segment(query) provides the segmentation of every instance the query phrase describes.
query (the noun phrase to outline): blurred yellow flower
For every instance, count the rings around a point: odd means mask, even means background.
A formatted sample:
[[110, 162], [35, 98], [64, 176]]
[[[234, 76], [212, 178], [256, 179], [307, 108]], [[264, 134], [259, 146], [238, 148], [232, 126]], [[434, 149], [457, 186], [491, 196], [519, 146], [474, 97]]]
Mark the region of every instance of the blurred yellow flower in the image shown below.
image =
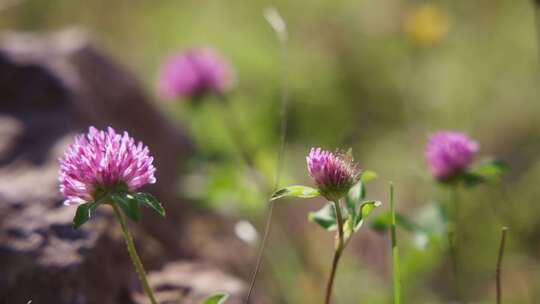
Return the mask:
[[421, 46], [431, 46], [435, 45], [446, 35], [449, 30], [450, 24], [447, 15], [438, 6], [431, 4], [426, 4], [416, 8], [407, 15], [404, 25], [408, 38], [414, 43]]

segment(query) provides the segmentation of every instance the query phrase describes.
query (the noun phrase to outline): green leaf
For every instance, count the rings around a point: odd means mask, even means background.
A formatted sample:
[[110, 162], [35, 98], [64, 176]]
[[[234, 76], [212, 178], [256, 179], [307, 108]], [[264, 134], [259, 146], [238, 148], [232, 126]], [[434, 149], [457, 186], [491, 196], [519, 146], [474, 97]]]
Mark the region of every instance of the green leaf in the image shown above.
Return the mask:
[[376, 172], [369, 170], [365, 170], [362, 174], [360, 181], [355, 185], [351, 188], [345, 200], [348, 208], [350, 209], [354, 208], [353, 206], [357, 204], [366, 197], [366, 193], [365, 184], [377, 178], [378, 176]]
[[[413, 233], [413, 242], [417, 248], [425, 249], [428, 243], [441, 241], [447, 228], [447, 220], [443, 210], [437, 203], [433, 203], [422, 208], [413, 220], [406, 216], [398, 213], [396, 215], [396, 224], [402, 228]], [[375, 217], [371, 224], [372, 228], [379, 231], [385, 231], [389, 229], [391, 225], [391, 212], [385, 212]]]
[[[391, 224], [391, 212], [387, 211], [376, 216], [371, 222], [371, 228], [378, 231], [385, 231], [389, 229]], [[396, 213], [396, 224], [402, 228], [408, 231], [413, 231], [422, 230], [422, 228], [420, 227], [410, 219], [404, 215], [400, 214], [401, 213]]]
[[359, 210], [357, 210], [355, 219], [354, 224], [354, 231], [358, 231], [358, 229], [362, 226], [364, 219], [366, 219], [372, 211], [374, 209], [382, 205], [383, 204], [379, 201], [365, 201], [360, 205]]
[[[376, 216], [371, 222], [371, 228], [377, 231], [385, 231], [389, 229], [391, 225], [391, 213], [389, 212], [385, 212]], [[399, 215], [397, 213], [396, 216], [396, 221]], [[398, 223], [399, 225], [399, 220]]]
[[506, 169], [506, 166], [502, 161], [494, 159], [489, 159], [483, 161], [479, 164], [473, 168], [473, 172], [481, 176], [488, 177], [493, 177], [493, 176], [497, 177], [501, 175]]
[[382, 205], [383, 204], [379, 201], [365, 201], [367, 202], [363, 202], [360, 208], [362, 218], [367, 218], [373, 209]]
[[[407, 216], [397, 213], [396, 216], [396, 224], [406, 230], [413, 233], [413, 241], [415, 246], [422, 249], [426, 247], [427, 243], [433, 241], [440, 241], [445, 231], [447, 220], [443, 210], [434, 203], [422, 208], [416, 216], [414, 221]], [[391, 225], [391, 212], [385, 212], [375, 217], [371, 224], [372, 228], [379, 231], [385, 231], [389, 229]]]
[[90, 202], [79, 205], [76, 211], [76, 213], [73, 219], [73, 225], [74, 229], [77, 229], [90, 219], [92, 214], [97, 208], [99, 204], [94, 202]]
[[108, 194], [107, 190], [101, 187], [97, 187], [94, 192], [93, 195], [94, 201], [97, 202], [101, 202], [108, 199]]
[[140, 214], [139, 205], [137, 201], [134, 196], [128, 193], [114, 193], [110, 195], [111, 199], [116, 205], [120, 207], [127, 216], [134, 221], [138, 221], [140, 218]]
[[310, 187], [298, 185], [293, 185], [295, 186], [291, 186], [280, 189], [273, 193], [270, 199], [270, 201], [271, 201], [285, 197], [289, 197], [310, 198], [315, 197], [320, 195], [319, 191], [316, 189]]
[[361, 176], [361, 180], [363, 183], [367, 183], [371, 181], [376, 179], [378, 176], [379, 175], [375, 172], [370, 170], [367, 170], [363, 171]]
[[359, 182], [351, 188], [345, 198], [345, 202], [348, 210], [350, 214], [355, 214], [355, 206], [356, 206], [362, 201], [364, 192], [363, 189], [363, 182]]
[[498, 160], [492, 159], [489, 159], [482, 161], [466, 172], [464, 177], [465, 183], [469, 186], [473, 186], [480, 183], [485, 182], [495, 182], [499, 180], [506, 169], [506, 165], [502, 162]]
[[154, 210], [159, 214], [164, 217], [165, 217], [166, 213], [164, 208], [163, 207], [155, 197], [149, 193], [140, 192], [135, 194], [134, 193], [135, 198], [138, 202], [140, 204], [149, 207]]
[[215, 294], [210, 296], [204, 300], [202, 304], [221, 304], [225, 302], [225, 300], [230, 296], [226, 293], [217, 293]]
[[330, 231], [337, 229], [337, 222], [336, 215], [333, 202], [329, 202], [322, 208], [318, 211], [314, 212], [310, 212], [308, 215], [308, 219], [313, 222], [317, 223], [319, 225], [324, 229]]

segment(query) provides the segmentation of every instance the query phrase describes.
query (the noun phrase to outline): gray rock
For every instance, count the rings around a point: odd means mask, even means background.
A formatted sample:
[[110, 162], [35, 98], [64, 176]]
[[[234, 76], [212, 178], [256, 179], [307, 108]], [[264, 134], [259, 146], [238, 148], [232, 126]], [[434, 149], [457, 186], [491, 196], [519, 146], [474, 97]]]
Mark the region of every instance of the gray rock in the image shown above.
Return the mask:
[[[157, 300], [162, 304], [200, 304], [207, 296], [220, 292], [224, 292], [230, 295], [227, 304], [241, 304], [246, 291], [246, 284], [240, 279], [227, 274], [208, 264], [192, 262], [174, 262], [168, 264], [161, 270], [156, 272], [152, 272], [148, 274], [150, 284], [155, 292]], [[142, 293], [137, 293], [134, 298], [137, 304], [145, 304], [147, 300]]]
[[[0, 303], [13, 303], [60, 304], [124, 304], [135, 303], [134, 294], [140, 293], [138, 281], [130, 263], [119, 229], [107, 207], [100, 207], [95, 216], [79, 230], [73, 230], [70, 224], [76, 208], [63, 206], [57, 182], [58, 159], [77, 133], [84, 132], [90, 124], [99, 127], [112, 126], [118, 130], [128, 130], [132, 136], [148, 145], [155, 159], [158, 183], [148, 188], [163, 204], [167, 211], [167, 218], [163, 219], [144, 209], [142, 222], [132, 227], [146, 270], [158, 269], [167, 262], [188, 257], [205, 256], [196, 248], [185, 248], [191, 244], [191, 235], [182, 232], [193, 230], [191, 216], [197, 215], [175, 194], [179, 168], [183, 161], [191, 152], [191, 144], [186, 134], [157, 110], [130, 72], [90, 45], [84, 34], [74, 29], [48, 35], [8, 34], [0, 42]], [[244, 286], [241, 281], [209, 266], [200, 267], [189, 264], [168, 264], [162, 272], [152, 272], [152, 278], [164, 289], [162, 282], [180, 288], [186, 284], [186, 279], [196, 274], [202, 281], [192, 282], [185, 298], [198, 299], [205, 293], [225, 287], [234, 294], [242, 294]], [[198, 238], [214, 244], [212, 234], [200, 234]], [[241, 254], [236, 250], [235, 259], [244, 262]], [[222, 268], [234, 270], [236, 266], [220, 264]], [[216, 242], [224, 247], [229, 244]], [[221, 278], [218, 282], [209, 278]]]

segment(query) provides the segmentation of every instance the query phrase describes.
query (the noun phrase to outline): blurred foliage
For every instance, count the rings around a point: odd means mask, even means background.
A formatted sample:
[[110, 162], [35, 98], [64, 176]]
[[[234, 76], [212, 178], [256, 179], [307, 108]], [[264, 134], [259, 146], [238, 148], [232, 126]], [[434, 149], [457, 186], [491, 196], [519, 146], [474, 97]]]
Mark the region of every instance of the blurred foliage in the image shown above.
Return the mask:
[[[0, 29], [5, 30], [52, 30], [72, 26], [82, 26], [106, 50], [137, 73], [150, 93], [155, 94], [155, 77], [161, 60], [174, 52], [193, 46], [211, 46], [221, 51], [235, 66], [238, 78], [237, 88], [233, 92], [230, 112], [224, 113], [213, 100], [195, 108], [186, 103], [167, 103], [156, 101], [170, 117], [191, 131], [198, 147], [198, 155], [188, 165], [179, 189], [180, 195], [194, 197], [199, 205], [261, 222], [269, 193], [260, 193], [259, 180], [273, 188], [279, 134], [280, 50], [276, 37], [262, 16], [263, 9], [271, 4], [277, 7], [287, 22], [291, 34], [288, 61], [290, 93], [289, 124], [283, 177], [280, 184], [309, 184], [304, 159], [310, 146], [353, 148], [362, 167], [375, 169], [381, 177], [370, 187], [370, 197], [386, 202], [387, 180], [395, 182], [398, 212], [414, 218], [423, 214], [433, 200], [444, 201], [448, 193], [433, 182], [424, 165], [423, 150], [427, 134], [441, 127], [466, 131], [481, 143], [481, 156], [493, 155], [503, 160], [509, 167], [503, 181], [494, 185], [483, 185], [460, 193], [464, 272], [463, 279], [469, 301], [489, 302], [494, 299], [494, 273], [500, 226], [509, 225], [508, 251], [504, 263], [504, 295], [506, 303], [540, 303], [540, 205], [536, 202], [540, 196], [540, 135], [539, 68], [533, 0], [430, 1], [381, 0], [295, 1], [183, 1], [25, 0], [0, 11]], [[328, 272], [331, 256], [331, 238], [308, 223], [305, 212], [320, 209], [321, 203], [310, 201], [278, 205], [268, 253], [269, 258], [260, 287], [276, 303], [316, 303]], [[391, 300], [389, 238], [388, 234], [371, 232], [353, 240], [338, 273], [336, 287], [337, 303], [387, 303]], [[429, 243], [423, 248], [415, 247], [415, 234], [400, 231], [404, 303], [441, 303], [451, 300], [451, 274], [448, 257], [442, 244]], [[259, 177], [254, 179], [253, 172], [244, 166], [230, 136], [220, 120], [220, 115], [234, 115], [243, 130], [245, 143], [252, 151]]]

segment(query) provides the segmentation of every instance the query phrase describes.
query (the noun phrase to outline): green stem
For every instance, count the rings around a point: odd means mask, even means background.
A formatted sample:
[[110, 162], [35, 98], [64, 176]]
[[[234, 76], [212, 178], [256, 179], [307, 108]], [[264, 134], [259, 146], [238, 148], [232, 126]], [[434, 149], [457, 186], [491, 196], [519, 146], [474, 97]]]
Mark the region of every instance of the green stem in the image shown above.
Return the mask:
[[[287, 112], [289, 97], [287, 55], [287, 31], [283, 28], [278, 32], [277, 32], [281, 47], [282, 63], [282, 80], [281, 95], [280, 118], [280, 137], [277, 159], [277, 163], [275, 177], [274, 189], [277, 190], [279, 186], [284, 162], [284, 153], [286, 141], [287, 125]], [[254, 290], [260, 268], [262, 267], [262, 263], [263, 257], [270, 231], [273, 215], [274, 201], [270, 201], [269, 203], [264, 231], [257, 258], [255, 269], [252, 275], [249, 286], [247, 296], [244, 302], [245, 304], [249, 303], [250, 298]]]
[[456, 297], [458, 303], [463, 303], [463, 294], [460, 281], [461, 277], [459, 261], [459, 241], [460, 237], [458, 232], [459, 222], [459, 206], [458, 193], [457, 185], [453, 185], [450, 190], [449, 209], [451, 208], [452, 210], [450, 218], [451, 227], [448, 231], [448, 239], [453, 270], [455, 283], [454, 281], [455, 290], [454, 293]]
[[[280, 117], [281, 121], [280, 126], [280, 141], [278, 153], [275, 180], [275, 185], [274, 189], [278, 189], [282, 172], [287, 129], [287, 112], [289, 97], [287, 56], [288, 50], [287, 45], [287, 32], [285, 24], [275, 9], [274, 12], [274, 18], [278, 17], [272, 23], [272, 20], [268, 20], [268, 14], [266, 17], [271, 26], [275, 30], [280, 42], [282, 59], [282, 75], [281, 98]], [[244, 302], [245, 304], [249, 303], [251, 295], [254, 290], [258, 274], [262, 265], [264, 252], [270, 231], [272, 221], [274, 205], [275, 201], [271, 201], [269, 204], [264, 231], [257, 258], [255, 269], [252, 275], [247, 295]], [[244, 160], [248, 165], [253, 163], [249, 155], [242, 151]], [[280, 23], [277, 27], [275, 22]], [[221, 96], [223, 100], [225, 96]]]
[[502, 289], [501, 278], [502, 262], [504, 254], [505, 247], [506, 241], [506, 235], [508, 228], [506, 227], [502, 227], [501, 232], [501, 240], [500, 244], [498, 257], [496, 271], [496, 302], [497, 304], [501, 304], [502, 302]]
[[264, 249], [266, 245], [270, 232], [273, 214], [274, 205], [274, 201], [270, 201], [268, 209], [264, 231], [259, 251], [257, 257], [255, 268], [252, 275], [250, 282], [247, 295], [244, 303], [249, 303], [249, 299], [250, 299], [255, 287], [257, 277], [259, 273], [262, 263], [264, 256]]
[[333, 286], [338, 264], [343, 251], [345, 242], [344, 241], [343, 220], [341, 212], [341, 208], [338, 200], [334, 203], [336, 215], [338, 232], [338, 237], [333, 259], [332, 264], [330, 275], [327, 284], [326, 289], [325, 304], [329, 304], [330, 302]]
[[393, 282], [394, 304], [400, 304], [402, 299], [401, 290], [401, 281], [400, 268], [399, 251], [397, 242], [396, 227], [396, 215], [394, 197], [394, 188], [393, 183], [390, 183], [390, 198], [391, 220], [391, 234], [392, 256], [392, 262]]
[[121, 213], [117, 206], [115, 204], [111, 204], [114, 211], [115, 216], [119, 222], [121, 226], [123, 234], [126, 244], [128, 252], [139, 279], [143, 287], [144, 292], [148, 297], [151, 303], [151, 304], [155, 304], [159, 303], [156, 300], [152, 290], [147, 280], [146, 274], [144, 268], [140, 259], [137, 253], [134, 243], [133, 238]]

